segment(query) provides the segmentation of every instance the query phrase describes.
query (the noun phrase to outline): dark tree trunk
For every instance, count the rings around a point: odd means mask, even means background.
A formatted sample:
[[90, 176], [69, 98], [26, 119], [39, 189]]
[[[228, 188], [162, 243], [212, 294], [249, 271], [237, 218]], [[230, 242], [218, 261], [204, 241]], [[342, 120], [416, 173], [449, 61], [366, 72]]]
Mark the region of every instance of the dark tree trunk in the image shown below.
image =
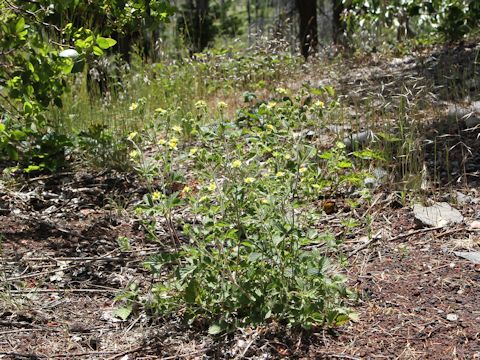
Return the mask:
[[209, 40], [208, 27], [207, 23], [208, 19], [207, 18], [209, 5], [207, 0], [197, 0], [196, 3], [195, 26], [196, 38], [197, 42], [196, 46], [198, 51], [202, 51], [208, 44]]
[[251, 12], [251, 5], [250, 0], [247, 0], [246, 4], [247, 10], [248, 31], [248, 44], [250, 47], [251, 43], [251, 29], [252, 25]]
[[299, 33], [300, 37], [301, 54], [302, 54], [306, 60], [310, 54], [315, 52], [318, 44], [317, 10], [316, 0], [296, 0], [296, 6], [299, 13], [300, 23], [300, 29]]
[[333, 0], [333, 14], [332, 18], [333, 40], [334, 44], [339, 45], [344, 45], [345, 40], [344, 36], [346, 28], [345, 29], [345, 24], [341, 17], [344, 10], [344, 6], [342, 0]]

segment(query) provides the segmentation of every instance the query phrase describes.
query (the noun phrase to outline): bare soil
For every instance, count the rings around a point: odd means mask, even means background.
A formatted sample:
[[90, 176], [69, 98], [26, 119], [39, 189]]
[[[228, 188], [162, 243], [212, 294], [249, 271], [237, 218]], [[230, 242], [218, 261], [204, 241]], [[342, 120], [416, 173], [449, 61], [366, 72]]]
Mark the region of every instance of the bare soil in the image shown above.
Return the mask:
[[[480, 215], [477, 186], [478, 148], [477, 132], [463, 132], [462, 123], [452, 129], [473, 151], [470, 157], [464, 152], [452, 153], [454, 160], [458, 157], [457, 169], [449, 169], [447, 176], [435, 168], [434, 154], [426, 152], [425, 159], [433, 173], [438, 173], [442, 186], [424, 193], [425, 197], [450, 200], [454, 189], [471, 196], [472, 201], [461, 204], [451, 203], [465, 215], [465, 224], [438, 229], [421, 229], [415, 222], [409, 203], [403, 203], [400, 194], [381, 187], [375, 192], [373, 201], [347, 213], [336, 213], [326, 216], [318, 228], [338, 233], [339, 219], [345, 217], [363, 220], [367, 214], [371, 217], [371, 227], [354, 229], [346, 238], [343, 251], [350, 256], [350, 264], [345, 270], [351, 287], [359, 292], [360, 300], [352, 305], [359, 314], [359, 321], [334, 329], [318, 329], [307, 332], [289, 330], [275, 324], [264, 328], [248, 329], [220, 337], [209, 337], [205, 328], [189, 327], [179, 319], [156, 319], [138, 307], [125, 322], [114, 315], [119, 303], [115, 297], [134, 283], [147, 290], [151, 283], [151, 275], [143, 267], [143, 260], [162, 249], [162, 244], [147, 242], [140, 223], [131, 212], [147, 190], [134, 176], [108, 172], [89, 174], [79, 171], [19, 180], [14, 184], [4, 184], [0, 189], [1, 279], [0, 308], [0, 359], [205, 359], [209, 358], [228, 359], [480, 359], [480, 265], [455, 257], [453, 250], [480, 248], [480, 232], [469, 225]], [[375, 87], [390, 79], [406, 82], [408, 71], [427, 76], [429, 67], [418, 65], [419, 59], [405, 60], [398, 62], [368, 64], [356, 69], [357, 79], [352, 76], [339, 85], [347, 86], [350, 81], [354, 91], [365, 92], [364, 85], [369, 84], [369, 91], [395, 91], [395, 85]], [[117, 241], [122, 236], [131, 239], [131, 250], [122, 252]], [[463, 50], [447, 50], [455, 56], [465, 56]], [[466, 164], [471, 164], [469, 174], [461, 173]], [[435, 75], [428, 78], [434, 82], [443, 80]], [[431, 135], [435, 136], [438, 126], [432, 125]], [[403, 74], [401, 80], [390, 74]]]

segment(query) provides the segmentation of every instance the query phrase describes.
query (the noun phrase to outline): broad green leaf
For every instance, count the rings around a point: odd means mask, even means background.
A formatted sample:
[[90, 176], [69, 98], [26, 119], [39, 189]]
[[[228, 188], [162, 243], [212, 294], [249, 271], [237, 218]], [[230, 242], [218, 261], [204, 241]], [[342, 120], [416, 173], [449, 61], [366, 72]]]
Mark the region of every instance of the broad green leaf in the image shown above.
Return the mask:
[[103, 55], [103, 51], [100, 47], [96, 46], [94, 46], [93, 49], [93, 53], [98, 56], [99, 56]]
[[114, 315], [125, 321], [131, 314], [133, 309], [132, 305], [127, 305], [127, 306], [119, 308], [115, 310]]
[[16, 25], [15, 30], [17, 34], [19, 34], [23, 32], [25, 27], [25, 20], [24, 18], [20, 18], [17, 22]]
[[209, 327], [208, 332], [211, 335], [216, 335], [222, 332], [222, 328], [221, 326], [217, 324], [214, 324]]
[[102, 49], [108, 49], [116, 45], [117, 41], [113, 39], [99, 36], [96, 40], [96, 44]]

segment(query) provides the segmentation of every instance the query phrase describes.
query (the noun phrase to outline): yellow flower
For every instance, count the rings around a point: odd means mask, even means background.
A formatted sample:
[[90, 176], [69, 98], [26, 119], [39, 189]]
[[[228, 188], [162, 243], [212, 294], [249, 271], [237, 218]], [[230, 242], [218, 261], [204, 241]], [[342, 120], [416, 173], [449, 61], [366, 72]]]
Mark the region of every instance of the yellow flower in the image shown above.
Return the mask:
[[232, 162], [231, 167], [234, 168], [239, 168], [241, 165], [242, 164], [240, 160], [236, 160]]
[[184, 194], [191, 192], [192, 189], [190, 188], [192, 187], [186, 186], [182, 189], [182, 193], [186, 193]]
[[158, 142], [159, 144], [160, 145], [165, 145], [166, 144], [166, 140], [162, 138], [161, 139], [160, 138]]
[[223, 110], [227, 108], [228, 108], [228, 104], [222, 101], [221, 101], [217, 104], [217, 108], [220, 110]]
[[127, 139], [131, 141], [139, 134], [135, 131], [133, 132], [132, 132], [128, 135]]
[[134, 159], [138, 159], [140, 156], [140, 155], [139, 151], [135, 150], [132, 150], [129, 154], [130, 158], [136, 160]]
[[302, 174], [306, 172], [307, 168], [303, 166], [299, 168], [299, 173]]
[[200, 100], [195, 103], [195, 108], [198, 110], [206, 109], [207, 107], [207, 105], [205, 101], [201, 100]]
[[247, 177], [244, 179], [244, 183], [249, 184], [253, 183], [255, 180], [255, 178], [251, 177]]
[[157, 108], [156, 110], [155, 108], [155, 113], [159, 114], [159, 115], [163, 116], [167, 115], [168, 111], [162, 108]]
[[138, 103], [132, 103], [129, 108], [130, 111], [133, 111], [137, 109], [139, 105]]
[[152, 194], [152, 200], [157, 201], [155, 200], [160, 200], [162, 196], [162, 194], [158, 191], [154, 191]]
[[178, 133], [181, 133], [182, 132], [182, 128], [180, 126], [176, 125], [177, 126], [173, 126], [172, 129], [174, 131]]
[[287, 95], [287, 90], [285, 88], [279, 87], [276, 90], [276, 92], [282, 95]]
[[290, 160], [291, 159], [291, 155], [289, 154], [285, 154], [284, 157], [285, 160]]
[[277, 103], [272, 101], [273, 102], [270, 102], [266, 105], [268, 109], [271, 109], [277, 105]]
[[276, 130], [275, 129], [275, 128], [272, 124], [268, 124], [267, 123], [266, 128], [272, 131]]
[[262, 198], [261, 201], [262, 204], [268, 204], [269, 203], [268, 199], [264, 198]]
[[313, 105], [314, 105], [314, 107], [321, 109], [325, 108], [325, 106], [324, 102], [320, 101], [316, 101]]
[[191, 148], [189, 152], [190, 156], [194, 156], [198, 151], [198, 149], [196, 148]]
[[280, 171], [278, 172], [277, 172], [275, 176], [278, 178], [285, 176], [285, 172], [281, 171]]
[[178, 141], [179, 140], [175, 137], [172, 137], [169, 141], [169, 143], [168, 144], [170, 149], [175, 150], [177, 149]]
[[216, 190], [217, 187], [215, 182], [212, 181], [208, 186], [207, 189], [212, 192]]

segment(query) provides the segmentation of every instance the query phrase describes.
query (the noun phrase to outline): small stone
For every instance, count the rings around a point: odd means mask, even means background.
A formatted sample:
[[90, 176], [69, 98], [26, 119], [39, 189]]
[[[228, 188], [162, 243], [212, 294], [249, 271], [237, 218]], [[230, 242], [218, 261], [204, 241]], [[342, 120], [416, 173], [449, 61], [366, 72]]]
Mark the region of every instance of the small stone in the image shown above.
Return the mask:
[[480, 221], [476, 220], [474, 221], [471, 223], [470, 222], [470, 227], [471, 229], [480, 230]]
[[458, 315], [454, 314], [455, 313], [450, 313], [449, 315], [448, 313], [446, 317], [448, 321], [457, 321], [458, 319]]
[[469, 204], [473, 202], [473, 198], [471, 196], [467, 195], [464, 194], [458, 191], [455, 191], [453, 195], [453, 197], [455, 200], [457, 204], [464, 205]]

